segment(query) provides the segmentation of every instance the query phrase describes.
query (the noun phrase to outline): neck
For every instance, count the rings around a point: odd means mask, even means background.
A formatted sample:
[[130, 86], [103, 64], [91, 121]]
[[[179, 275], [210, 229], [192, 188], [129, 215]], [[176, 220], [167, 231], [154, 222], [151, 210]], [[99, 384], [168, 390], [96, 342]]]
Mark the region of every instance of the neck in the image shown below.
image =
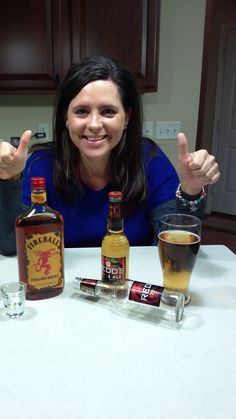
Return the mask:
[[82, 160], [80, 166], [80, 179], [88, 186], [92, 189], [97, 190], [103, 189], [109, 182], [110, 180], [110, 168], [109, 161], [106, 162], [96, 161], [91, 162], [87, 160], [86, 161]]

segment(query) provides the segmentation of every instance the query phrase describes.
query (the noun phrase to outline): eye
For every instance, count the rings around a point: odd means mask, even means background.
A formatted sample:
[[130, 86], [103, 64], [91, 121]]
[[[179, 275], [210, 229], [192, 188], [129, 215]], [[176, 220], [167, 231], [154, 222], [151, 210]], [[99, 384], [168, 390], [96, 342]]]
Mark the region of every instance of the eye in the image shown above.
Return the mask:
[[102, 112], [103, 115], [109, 117], [113, 117], [116, 113], [115, 109], [110, 107], [107, 107], [103, 109]]
[[89, 111], [87, 108], [81, 107], [82, 108], [78, 108], [75, 110], [75, 114], [79, 116], [80, 117], [86, 117], [88, 115]]

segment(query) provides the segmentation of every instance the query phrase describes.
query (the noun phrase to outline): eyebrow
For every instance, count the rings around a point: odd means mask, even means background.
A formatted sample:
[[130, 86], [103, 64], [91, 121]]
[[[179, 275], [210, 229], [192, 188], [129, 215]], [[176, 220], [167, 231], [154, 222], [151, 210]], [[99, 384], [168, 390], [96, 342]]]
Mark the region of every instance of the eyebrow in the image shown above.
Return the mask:
[[[115, 110], [118, 110], [119, 108], [119, 106], [109, 103], [105, 103], [101, 105], [99, 105], [98, 109], [111, 108]], [[73, 106], [72, 111], [74, 111], [79, 108], [91, 108], [91, 105], [90, 104], [82, 103], [80, 104], [78, 104]]]

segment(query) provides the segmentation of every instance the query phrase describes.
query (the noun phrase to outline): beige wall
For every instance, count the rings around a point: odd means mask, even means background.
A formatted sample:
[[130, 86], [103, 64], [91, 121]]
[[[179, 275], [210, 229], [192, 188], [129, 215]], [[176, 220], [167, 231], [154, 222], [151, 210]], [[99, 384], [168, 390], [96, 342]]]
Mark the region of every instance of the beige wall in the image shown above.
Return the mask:
[[[195, 147], [201, 74], [201, 62], [203, 43], [205, 0], [161, 0], [161, 13], [159, 69], [158, 93], [143, 94], [144, 115], [146, 121], [152, 121], [156, 126], [156, 121], [168, 121], [177, 120], [181, 121], [182, 130], [187, 134], [191, 151]], [[50, 128], [50, 137], [52, 134], [51, 125], [53, 110], [54, 96], [45, 96], [35, 95], [31, 96], [21, 95], [0, 95], [0, 137], [8, 140], [12, 136], [18, 136], [26, 129], [30, 129], [35, 132], [39, 123], [48, 123]], [[165, 140], [160, 143], [175, 165], [177, 149], [175, 140]]]
[[37, 132], [38, 127], [38, 123], [49, 123], [49, 136], [52, 137], [52, 119], [53, 113], [54, 95], [48, 95], [0, 95], [0, 138], [3, 139], [10, 140], [10, 136], [20, 136], [26, 129], [30, 129], [33, 133]]
[[[162, 0], [161, 5], [160, 50], [159, 59], [159, 69], [158, 92], [154, 94], [144, 94], [143, 99], [145, 120], [154, 122], [154, 128], [157, 121], [181, 121], [181, 130], [186, 133], [189, 143], [189, 148], [194, 151], [196, 140], [201, 74], [205, 11], [205, 0]], [[177, 152], [177, 144], [176, 140], [158, 140], [158, 142], [175, 165]]]

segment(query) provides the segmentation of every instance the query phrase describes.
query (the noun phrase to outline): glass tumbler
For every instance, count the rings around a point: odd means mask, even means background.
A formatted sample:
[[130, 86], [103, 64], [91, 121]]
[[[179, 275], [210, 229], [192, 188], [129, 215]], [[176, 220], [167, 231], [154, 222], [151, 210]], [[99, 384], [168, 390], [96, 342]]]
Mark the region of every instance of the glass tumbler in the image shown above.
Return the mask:
[[[191, 299], [189, 292], [189, 285], [190, 279], [196, 260], [197, 255], [200, 247], [201, 235], [201, 220], [194, 216], [185, 214], [168, 214], [162, 216], [160, 219], [160, 227], [158, 235], [158, 242], [159, 256], [163, 274], [163, 284], [167, 291], [174, 291], [183, 292], [185, 296], [185, 304], [189, 303]], [[167, 299], [166, 303], [168, 303], [168, 295]]]
[[21, 282], [13, 282], [9, 283], [6, 283], [1, 286], [1, 291], [5, 309], [6, 313], [9, 318], [17, 318], [23, 315], [25, 307], [25, 284]]

